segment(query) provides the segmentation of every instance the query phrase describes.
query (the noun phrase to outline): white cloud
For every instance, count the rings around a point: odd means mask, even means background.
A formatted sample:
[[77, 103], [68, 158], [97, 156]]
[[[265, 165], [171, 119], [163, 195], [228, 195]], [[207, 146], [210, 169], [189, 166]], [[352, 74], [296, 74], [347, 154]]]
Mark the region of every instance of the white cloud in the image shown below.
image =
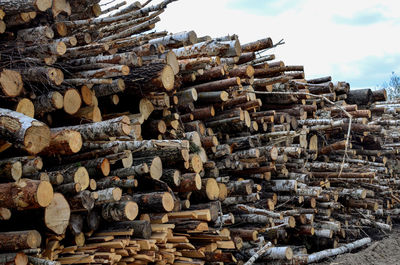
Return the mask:
[[[396, 0], [371, 0], [367, 1], [359, 0], [342, 0], [328, 1], [314, 0], [286, 1], [279, 13], [274, 15], [266, 11], [264, 16], [262, 10], [253, 13], [250, 8], [232, 9], [233, 0], [180, 0], [170, 4], [166, 10], [161, 16], [161, 21], [156, 25], [159, 30], [167, 30], [171, 32], [177, 32], [185, 30], [194, 30], [198, 36], [208, 35], [215, 37], [230, 34], [237, 34], [243, 43], [269, 36], [276, 42], [283, 38], [286, 44], [277, 48], [273, 51], [278, 59], [282, 60], [287, 64], [301, 64], [305, 66], [306, 76], [311, 77], [327, 75], [338, 76], [345, 79], [351, 79], [352, 75], [368, 75], [357, 67], [357, 62], [370, 56], [377, 57], [384, 57], [393, 54], [400, 54], [400, 39], [397, 35], [400, 31], [400, 21], [397, 14], [400, 6], [400, 2]], [[376, 20], [372, 23], [361, 24], [335, 23], [335, 19], [346, 18], [348, 22], [366, 14], [372, 18], [377, 13]], [[248, 1], [263, 8], [266, 0]], [[296, 3], [296, 8], [288, 8], [290, 2]], [[378, 79], [376, 83], [382, 83]]]

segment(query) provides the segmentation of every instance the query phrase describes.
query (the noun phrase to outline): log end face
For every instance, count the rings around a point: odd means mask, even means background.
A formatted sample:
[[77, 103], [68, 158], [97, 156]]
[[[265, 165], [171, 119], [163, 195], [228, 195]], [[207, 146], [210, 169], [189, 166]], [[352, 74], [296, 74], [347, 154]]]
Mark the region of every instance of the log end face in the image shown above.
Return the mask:
[[171, 91], [174, 87], [175, 79], [174, 72], [171, 66], [170, 65], [166, 65], [163, 70], [161, 74], [161, 79], [163, 86], [164, 87], [166, 91]]
[[0, 34], [4, 33], [6, 30], [6, 25], [4, 21], [0, 20]]
[[52, 2], [54, 1], [50, 0], [36, 0], [35, 3], [36, 1], [36, 6], [38, 10], [43, 12], [47, 10], [52, 7]]
[[100, 168], [101, 166], [101, 170], [104, 176], [108, 176], [110, 172], [110, 163], [108, 159], [106, 158], [105, 157], [101, 163]]
[[53, 104], [54, 108], [58, 109], [62, 109], [64, 105], [63, 106], [64, 102], [62, 94], [56, 91], [52, 93], [52, 97], [51, 102], [52, 100], [52, 106]]
[[206, 181], [205, 191], [206, 191], [207, 198], [210, 200], [217, 200], [219, 196], [220, 193], [218, 184], [216, 180], [212, 178], [208, 178]]
[[122, 190], [119, 188], [114, 188], [112, 191], [112, 196], [115, 201], [119, 201], [121, 199], [122, 195]]
[[137, 217], [139, 209], [137, 203], [132, 201], [128, 201], [125, 208], [125, 216], [126, 216], [128, 220], [133, 220]]
[[15, 181], [17, 181], [21, 178], [22, 174], [22, 166], [21, 162], [17, 161], [18, 162], [13, 163], [11, 169], [11, 175]]
[[25, 253], [21, 252], [20, 252], [16, 254], [14, 261], [16, 265], [24, 265], [28, 264], [28, 257]]
[[67, 48], [64, 42], [58, 42], [56, 47], [56, 51], [57, 55], [61, 55], [60, 56], [65, 54], [67, 50]]
[[2, 207], [0, 207], [0, 220], [8, 220], [10, 219], [12, 214], [10, 210], [6, 208]]
[[167, 192], [165, 192], [162, 197], [162, 204], [165, 211], [170, 212], [173, 210], [174, 206], [174, 200], [171, 194]]
[[48, 182], [46, 181], [42, 181], [38, 186], [36, 194], [36, 198], [38, 203], [41, 207], [46, 207], [50, 205], [53, 199], [54, 194], [52, 185]]
[[157, 156], [157, 157], [154, 158], [151, 164], [149, 169], [150, 175], [153, 179], [155, 179], [159, 180], [161, 178], [162, 174], [162, 162], [161, 158]]
[[250, 78], [254, 76], [255, 70], [253, 66], [249, 65], [246, 67], [246, 75]]
[[45, 148], [49, 146], [51, 137], [50, 136], [50, 130], [48, 126], [47, 126], [43, 123], [36, 121], [32, 121], [32, 126], [27, 129], [25, 133], [24, 140], [24, 145], [27, 151], [31, 154], [36, 154], [40, 152]]
[[196, 31], [189, 31], [188, 34], [188, 38], [189, 44], [193, 44], [197, 43], [198, 40], [197, 35], [195, 32]]
[[200, 156], [197, 154], [193, 154], [192, 156], [191, 154], [191, 159], [190, 163], [192, 168], [195, 173], [200, 173], [203, 168], [203, 163]]
[[23, 90], [23, 84], [21, 75], [17, 72], [12, 70], [4, 69], [0, 74], [0, 83], [1, 89], [4, 95], [10, 97], [15, 97], [21, 94]]
[[202, 186], [202, 180], [200, 175], [196, 173], [196, 175], [194, 179], [195, 182], [195, 186], [197, 190], [201, 190]]
[[83, 142], [82, 137], [80, 133], [76, 131], [73, 131], [73, 137], [70, 138], [72, 139], [68, 142], [70, 150], [73, 152], [71, 153], [76, 153], [80, 151], [82, 147]]
[[50, 205], [45, 208], [45, 216], [44, 216], [46, 227], [55, 233], [59, 235], [65, 233], [67, 227], [69, 223], [70, 216], [71, 210], [70, 212], [70, 207], [67, 201], [61, 193], [55, 193], [51, 202]]
[[41, 242], [41, 237], [40, 233], [36, 230], [32, 230], [28, 232], [27, 242], [28, 246], [32, 248], [36, 248], [40, 246]]
[[292, 248], [288, 247], [285, 252], [285, 256], [287, 260], [292, 260], [293, 258], [293, 252]]
[[239, 40], [236, 40], [234, 44], [235, 57], [236, 56], [240, 56], [242, 52], [242, 48], [240, 43]]
[[278, 156], [278, 150], [275, 146], [271, 148], [270, 153], [271, 160], [275, 160], [273, 161], [277, 160]]

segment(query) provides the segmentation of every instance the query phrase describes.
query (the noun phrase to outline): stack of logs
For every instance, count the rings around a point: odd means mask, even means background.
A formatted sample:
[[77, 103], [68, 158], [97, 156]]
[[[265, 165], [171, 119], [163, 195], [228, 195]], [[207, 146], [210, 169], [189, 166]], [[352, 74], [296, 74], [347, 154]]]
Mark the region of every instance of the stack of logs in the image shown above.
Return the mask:
[[0, 252], [0, 263], [33, 264], [239, 264], [245, 262], [268, 243], [273, 243], [257, 260], [261, 264], [305, 264], [314, 260], [308, 253], [338, 246], [377, 232], [391, 230], [392, 219], [400, 218], [399, 174], [400, 118], [400, 101], [386, 101], [386, 91], [352, 90], [347, 82], [332, 82], [330, 77], [305, 79], [303, 66], [288, 66], [265, 52], [278, 45], [268, 38], [241, 45], [236, 35], [213, 38], [207, 36], [199, 37], [192, 31], [173, 34], [152, 31], [168, 4], [176, 0], [165, 0], [157, 4], [123, 2], [102, 10], [98, 0], [0, 0], [0, 49], [1, 59], [0, 88]]

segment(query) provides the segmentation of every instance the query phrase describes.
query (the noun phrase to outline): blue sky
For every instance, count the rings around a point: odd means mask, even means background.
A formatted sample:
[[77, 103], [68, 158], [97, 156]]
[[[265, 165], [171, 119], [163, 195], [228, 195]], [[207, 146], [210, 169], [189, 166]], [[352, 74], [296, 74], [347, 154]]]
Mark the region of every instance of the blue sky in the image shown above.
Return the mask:
[[304, 65], [307, 78], [331, 75], [334, 80], [350, 82], [352, 88], [374, 87], [388, 81], [393, 71], [400, 74], [400, 1], [396, 0], [293, 0], [180, 0], [171, 4], [161, 16], [161, 20], [157, 25], [158, 29], [173, 32], [188, 30], [194, 30], [198, 36], [209, 35], [213, 37], [223, 36], [229, 34], [237, 34], [242, 44], [268, 36], [277, 42], [281, 39], [285, 40], [286, 44], [270, 51], [275, 54], [277, 59], [284, 61], [288, 65]]

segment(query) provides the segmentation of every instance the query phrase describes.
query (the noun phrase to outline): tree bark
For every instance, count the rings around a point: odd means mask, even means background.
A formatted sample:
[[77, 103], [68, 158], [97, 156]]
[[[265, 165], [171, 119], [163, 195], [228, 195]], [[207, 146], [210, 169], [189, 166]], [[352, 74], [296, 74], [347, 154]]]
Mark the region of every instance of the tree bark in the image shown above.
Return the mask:
[[152, 192], [154, 193], [139, 194], [135, 194], [132, 196], [134, 201], [138, 204], [140, 210], [143, 211], [151, 211], [168, 212], [172, 211], [174, 206], [174, 202], [173, 198], [171, 194], [167, 192]]
[[13, 251], [23, 249], [36, 248], [40, 246], [41, 242], [41, 236], [38, 231], [34, 230], [28, 230], [24, 231], [1, 232], [0, 233], [0, 249], [3, 251]]
[[110, 137], [117, 136], [123, 136], [128, 135], [131, 129], [130, 124], [130, 119], [126, 116], [122, 116], [116, 118], [100, 122], [93, 123], [73, 126], [69, 126], [56, 128], [52, 128], [52, 132], [56, 133], [57, 132], [65, 130], [74, 130], [80, 132], [83, 140], [105, 140]]

